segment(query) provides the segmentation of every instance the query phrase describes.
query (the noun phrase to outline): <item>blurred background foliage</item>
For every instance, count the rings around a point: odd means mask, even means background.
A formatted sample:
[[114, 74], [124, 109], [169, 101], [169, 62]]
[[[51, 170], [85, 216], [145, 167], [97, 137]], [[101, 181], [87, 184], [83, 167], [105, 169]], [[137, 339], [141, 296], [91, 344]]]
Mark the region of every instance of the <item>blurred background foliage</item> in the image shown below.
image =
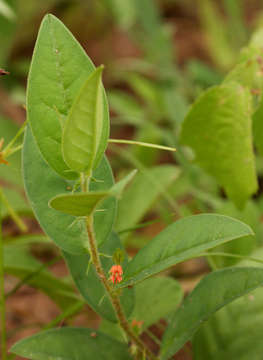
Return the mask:
[[[256, 153], [256, 160], [259, 190], [247, 203], [244, 209], [239, 209], [230, 201], [214, 178], [192, 162], [193, 155], [189, 148], [182, 148], [179, 141], [181, 126], [192, 102], [207, 88], [219, 84], [240, 59], [240, 50], [247, 45], [253, 33], [263, 25], [263, 6], [260, 0], [65, 0], [0, 0], [0, 67], [9, 71], [11, 75], [1, 78], [0, 89], [0, 136], [8, 143], [25, 120], [26, 82], [33, 49], [40, 23], [44, 15], [49, 12], [57, 16], [73, 33], [96, 65], [105, 64], [104, 83], [109, 101], [111, 117], [111, 137], [131, 139], [176, 147], [178, 151], [174, 154], [139, 147], [110, 145], [107, 150], [116, 178], [121, 178], [131, 168], [138, 168], [140, 171], [121, 199], [115, 228], [119, 233], [131, 255], [166, 225], [181, 217], [201, 212], [217, 212], [238, 218], [251, 226], [256, 234], [255, 238], [243, 239], [230, 243], [218, 250], [246, 256], [253, 252], [260, 258], [256, 245], [262, 245], [263, 237], [262, 217], [263, 203], [262, 189], [263, 181], [263, 160]], [[45, 269], [53, 262], [61, 265], [61, 260], [52, 244], [40, 232], [24, 194], [22, 177], [20, 173], [21, 160], [18, 152], [11, 157], [9, 166], [0, 165], [0, 180], [6, 199], [3, 215], [4, 219], [4, 237], [6, 248], [6, 272], [21, 278], [11, 291], [13, 295], [25, 282], [47, 293], [62, 310], [67, 318], [80, 311], [84, 302], [74, 303], [75, 297], [69, 278], [59, 279]], [[202, 273], [209, 269], [204, 261], [196, 260], [172, 269], [168, 275], [180, 278], [185, 292], [189, 291]], [[221, 312], [200, 331], [194, 343], [197, 358], [210, 358], [212, 345], [216, 348], [215, 341], [208, 340], [207, 330], [216, 332], [216, 324], [224, 318], [228, 309]], [[211, 264], [214, 268], [234, 265], [239, 260], [228, 257], [215, 257]], [[240, 318], [244, 305], [242, 301], [228, 308]], [[227, 343], [225, 357], [230, 354], [239, 355], [229, 344], [224, 333], [218, 335]], [[63, 299], [59, 287], [67, 294]], [[250, 312], [258, 314], [258, 303], [256, 308]], [[190, 358], [187, 350], [184, 359]], [[44, 267], [40, 261], [48, 263]]]

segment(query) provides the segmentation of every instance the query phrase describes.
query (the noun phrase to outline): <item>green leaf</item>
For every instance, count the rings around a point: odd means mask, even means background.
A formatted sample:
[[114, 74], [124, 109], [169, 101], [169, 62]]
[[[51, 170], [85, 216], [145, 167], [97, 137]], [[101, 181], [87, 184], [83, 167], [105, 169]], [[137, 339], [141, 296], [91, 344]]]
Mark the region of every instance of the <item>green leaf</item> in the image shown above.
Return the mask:
[[248, 90], [235, 83], [229, 83], [219, 86], [213, 87], [200, 96], [191, 108], [183, 123], [181, 138], [183, 143], [191, 147], [195, 153], [197, 163], [217, 179], [218, 182], [224, 189], [229, 198], [239, 207], [243, 207], [246, 201], [257, 189], [257, 181], [255, 167], [255, 162], [253, 153], [251, 123], [251, 97]]
[[203, 278], [194, 290], [186, 299], [183, 304], [175, 314], [164, 335], [161, 352], [161, 359], [165, 360], [169, 358], [179, 350], [193, 335], [204, 321], [206, 321], [211, 315], [224, 306], [241, 296], [246, 294], [255, 289], [263, 284], [263, 270], [258, 268], [229, 268], [223, 270], [217, 271], [210, 274]]
[[[221, 206], [216, 209], [216, 212], [225, 215], [230, 216], [243, 222], [249, 225], [255, 233], [255, 236], [252, 235], [243, 237], [224, 244], [212, 250], [212, 252], [215, 251], [223, 252], [241, 255], [245, 256], [251, 254], [257, 243], [261, 241], [262, 232], [260, 230], [260, 221], [261, 213], [256, 203], [251, 201], [248, 201], [245, 207], [242, 211], [238, 210], [233, 203], [227, 201]], [[240, 259], [222, 256], [213, 256], [213, 260], [218, 268], [229, 266], [233, 266], [235, 264], [240, 261]]]
[[227, 33], [227, 29], [225, 25], [224, 20], [220, 13], [216, 3], [211, 0], [201, 0], [199, 6], [199, 14], [201, 23], [204, 31], [208, 46], [209, 46], [210, 54], [217, 65], [223, 69], [227, 69], [234, 63], [235, 59], [235, 52], [231, 43], [229, 40], [229, 34]]
[[[9, 12], [9, 16], [4, 16], [0, 15], [0, 36], [1, 48], [0, 59], [1, 67], [3, 67], [7, 64], [7, 60], [9, 56], [10, 52], [14, 39], [17, 27], [17, 23], [12, 16], [13, 13], [17, 11], [15, 10], [16, 6], [16, 2], [14, 0], [10, 1], [10, 0], [8, 2], [8, 8], [11, 10], [6, 10]], [[3, 1], [1, 0], [0, 5], [1, 7], [1, 3], [3, 4]], [[2, 6], [2, 13], [3, 11], [3, 5]]]
[[1, 15], [7, 18], [8, 20], [13, 21], [15, 20], [16, 16], [12, 8], [13, 7], [10, 7], [8, 3], [7, 4], [4, 0], [0, 0], [0, 15]]
[[[196, 334], [193, 339], [194, 360], [199, 360], [203, 359], [210, 360], [230, 359], [237, 360], [255, 360], [260, 359], [263, 349], [262, 337], [263, 321], [263, 311], [262, 307], [263, 295], [263, 289], [261, 286], [249, 294], [244, 296], [229, 304], [212, 316], [209, 321], [202, 325]], [[246, 258], [238, 265], [243, 266], [254, 266], [262, 269], [262, 265]], [[263, 249], [262, 247], [254, 251], [252, 257], [263, 260]]]
[[117, 183], [110, 189], [110, 193], [114, 196], [116, 196], [119, 200], [122, 196], [123, 192], [125, 188], [133, 179], [137, 172], [136, 168], [135, 170], [132, 171]]
[[111, 12], [114, 17], [114, 18], [117, 23], [123, 30], [127, 30], [135, 23], [136, 19], [136, 11], [134, 3], [132, 0], [127, 0], [124, 2], [121, 0], [105, 0], [104, 2], [107, 6], [109, 11]]
[[131, 96], [122, 91], [115, 90], [111, 90], [108, 94], [109, 102], [111, 110], [112, 109], [117, 113], [121, 120], [121, 123], [125, 122], [129, 123], [133, 125], [142, 125], [143, 120], [145, 116], [144, 111], [141, 107], [139, 103]]
[[41, 290], [45, 293], [58, 305], [63, 309], [65, 309], [69, 306], [73, 305], [76, 301], [77, 297], [71, 286], [60, 279], [55, 278], [50, 272], [45, 269], [41, 268], [42, 264], [35, 259], [24, 247], [11, 245], [13, 246], [5, 246], [4, 251], [4, 268], [6, 273], [17, 277], [22, 280], [26, 280], [29, 285]]
[[263, 312], [262, 308], [263, 296], [263, 288], [258, 288], [248, 295], [244, 296], [223, 308], [211, 317], [208, 322], [202, 325], [196, 334], [193, 339], [193, 351], [195, 360], [219, 360], [223, 359], [244, 360], [256, 360], [260, 359], [263, 351], [262, 335], [263, 325]]
[[216, 246], [237, 238], [253, 234], [253, 231], [245, 224], [232, 218], [221, 215], [207, 214], [202, 214], [183, 218], [172, 224], [162, 231], [148, 244], [141, 250], [137, 254], [129, 263], [124, 272], [124, 277], [123, 282], [119, 285], [122, 287], [134, 284], [162, 271], [171, 266], [197, 256], [201, 253]]
[[102, 133], [103, 121], [103, 105], [102, 100], [103, 92], [101, 79], [103, 67], [99, 67], [93, 72], [87, 80], [77, 96], [68, 115], [63, 131], [62, 140], [62, 153], [65, 161], [70, 168], [78, 172], [86, 172], [90, 174], [95, 164], [94, 163], [100, 142]]
[[160, 196], [179, 175], [179, 168], [169, 165], [163, 165], [161, 166], [157, 166], [153, 168], [142, 171], [136, 174], [132, 183], [125, 191], [118, 205], [118, 214], [116, 222], [116, 229], [120, 231], [131, 227], [137, 224], [150, 209]]
[[77, 359], [86, 360], [110, 360], [114, 359], [123, 360], [127, 360], [131, 359], [128, 350], [127, 346], [99, 332], [85, 328], [69, 328], [62, 328], [45, 331], [20, 341], [13, 346], [10, 351], [15, 354], [33, 360], [79, 360]]
[[[106, 296], [105, 290], [94, 268], [90, 263], [90, 258], [88, 254], [84, 255], [75, 255], [64, 252], [63, 254], [68, 266], [75, 283], [79, 291], [83, 297], [92, 308], [96, 312], [101, 316], [112, 322], [117, 322], [115, 312], [107, 295]], [[112, 233], [108, 241], [103, 244], [98, 250], [102, 254], [101, 259], [102, 265], [106, 274], [107, 274], [113, 264], [113, 259], [102, 255], [112, 256], [115, 252], [117, 248], [122, 248], [119, 238], [116, 234]], [[128, 288], [123, 290], [120, 298], [127, 317], [131, 314], [134, 304], [134, 294], [133, 289]], [[122, 265], [124, 269], [127, 264], [127, 256]]]
[[[24, 194], [22, 193], [22, 187], [21, 189], [17, 188], [6, 188], [8, 187], [4, 188], [3, 192], [8, 201], [8, 202], [18, 215], [19, 214], [28, 215], [32, 215], [32, 211], [30, 207], [25, 198]], [[3, 218], [10, 215], [9, 209], [3, 204], [2, 215]]]
[[[48, 236], [63, 250], [77, 254], [86, 253], [86, 250], [83, 245], [87, 242], [88, 238], [84, 221], [82, 220], [76, 221], [75, 217], [61, 213], [49, 207], [48, 204], [49, 200], [59, 194], [72, 190], [73, 184], [57, 175], [48, 165], [41, 156], [29, 127], [27, 127], [23, 150], [23, 172], [26, 191], [34, 212], [41, 226]], [[116, 201], [111, 197], [102, 202], [100, 208], [105, 210], [95, 214], [95, 231], [99, 243], [104, 242], [107, 238], [111, 231], [115, 217], [116, 207]], [[113, 179], [110, 167], [106, 160], [104, 159], [94, 173], [94, 177], [98, 180], [102, 180], [102, 182], [91, 182], [91, 190], [100, 191], [107, 191], [113, 184]]]
[[183, 298], [183, 292], [181, 287], [179, 283], [175, 280], [171, 278], [167, 277], [157, 277], [148, 279], [143, 282], [136, 285], [135, 288], [135, 307], [133, 312], [131, 316], [132, 319], [136, 319], [138, 321], [143, 321], [142, 330], [147, 328], [161, 319], [165, 317], [176, 309]]
[[110, 194], [107, 192], [91, 192], [87, 193], [65, 194], [59, 195], [53, 198], [49, 202], [50, 207], [63, 213], [75, 216], [88, 216], [93, 213], [96, 207], [103, 199]]
[[[51, 167], [63, 177], [71, 179], [77, 176], [74, 172], [70, 171], [63, 159], [61, 149], [62, 128], [76, 97], [89, 76], [95, 69], [91, 61], [74, 37], [60, 21], [52, 15], [48, 14], [43, 20], [39, 32], [33, 56], [28, 80], [27, 99], [28, 119], [32, 128], [32, 131], [42, 155]], [[105, 94], [104, 93], [103, 108], [103, 126], [99, 144], [97, 150], [97, 154], [94, 164], [98, 163], [105, 149], [105, 144], [109, 131], [109, 121], [108, 112]]]
[[260, 101], [260, 103], [257, 109], [253, 115], [253, 132], [254, 140], [256, 147], [262, 157], [263, 153], [263, 135], [262, 137], [263, 131], [263, 96]]

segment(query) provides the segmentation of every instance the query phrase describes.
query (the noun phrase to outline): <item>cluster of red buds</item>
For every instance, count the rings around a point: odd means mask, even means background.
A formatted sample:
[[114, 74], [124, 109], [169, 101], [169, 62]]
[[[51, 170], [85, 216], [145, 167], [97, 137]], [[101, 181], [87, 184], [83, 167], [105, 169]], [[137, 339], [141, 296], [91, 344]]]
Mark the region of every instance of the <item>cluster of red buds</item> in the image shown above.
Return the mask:
[[117, 283], [122, 281], [123, 270], [121, 265], [113, 265], [109, 271], [111, 275], [110, 277], [110, 281], [111, 280], [113, 284], [116, 283]]

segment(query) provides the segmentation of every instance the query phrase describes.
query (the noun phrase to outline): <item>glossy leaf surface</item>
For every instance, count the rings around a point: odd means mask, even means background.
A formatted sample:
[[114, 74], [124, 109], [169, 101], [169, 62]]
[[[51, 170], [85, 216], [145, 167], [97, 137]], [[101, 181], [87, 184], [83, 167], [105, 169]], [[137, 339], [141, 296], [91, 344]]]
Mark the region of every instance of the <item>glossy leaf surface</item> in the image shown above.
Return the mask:
[[206, 321], [211, 315], [224, 306], [243, 295], [244, 295], [255, 289], [263, 284], [263, 270], [259, 268], [243, 268], [230, 268], [214, 272], [203, 278], [194, 290], [186, 299], [175, 315], [165, 333], [163, 340], [161, 354], [161, 359], [164, 360], [168, 359], [180, 349], [193, 335], [204, 321]]
[[[35, 47], [28, 81], [27, 100], [28, 118], [35, 138], [42, 155], [54, 170], [64, 177], [69, 179], [76, 178], [76, 174], [70, 171], [63, 159], [61, 149], [62, 128], [72, 106], [76, 96], [89, 76], [95, 68], [91, 61], [79, 44], [66, 27], [57, 18], [49, 14], [44, 17], [41, 25]], [[108, 109], [107, 108], [106, 98], [104, 95], [103, 106], [103, 124], [101, 137], [101, 141], [97, 150], [97, 158], [94, 163], [98, 163], [105, 149], [105, 142], [108, 137], [109, 129]]]
[[28, 338], [24, 339], [17, 343], [11, 348], [11, 352], [23, 357], [34, 360], [95, 360], [111, 360], [115, 359], [122, 360], [127, 360], [131, 359], [126, 345], [114, 340], [103, 334], [94, 330], [85, 328], [71, 328], [62, 328], [45, 331]]
[[124, 273], [124, 280], [121, 286], [125, 286], [134, 284], [162, 271], [175, 264], [197, 256], [201, 253], [216, 246], [237, 238], [253, 234], [253, 231], [245, 224], [232, 218], [220, 215], [208, 214], [202, 214], [183, 218], [172, 224], [162, 231], [141, 250], [137, 254], [129, 263]]

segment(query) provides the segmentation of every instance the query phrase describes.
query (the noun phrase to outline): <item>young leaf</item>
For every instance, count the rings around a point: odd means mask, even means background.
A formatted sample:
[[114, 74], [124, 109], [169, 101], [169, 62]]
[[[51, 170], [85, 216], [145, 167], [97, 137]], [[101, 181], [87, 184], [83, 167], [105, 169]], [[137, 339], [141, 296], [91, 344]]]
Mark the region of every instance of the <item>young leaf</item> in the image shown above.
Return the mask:
[[115, 359], [122, 360], [131, 360], [127, 346], [101, 333], [91, 329], [83, 328], [77, 328], [63, 327], [58, 329], [54, 329], [39, 333], [28, 338], [24, 339], [13, 345], [10, 351], [19, 356], [34, 360], [69, 360], [73, 359], [92, 360], [111, 360]]
[[226, 28], [224, 20], [217, 8], [217, 4], [210, 0], [201, 0], [199, 6], [199, 13], [200, 19], [206, 38], [207, 44], [214, 61], [220, 68], [227, 69], [232, 65], [235, 60], [235, 52], [231, 43], [229, 40], [229, 35]]
[[137, 254], [129, 263], [124, 273], [124, 278], [120, 286], [121, 287], [132, 285], [162, 271], [175, 264], [197, 256], [202, 252], [221, 244], [240, 237], [254, 234], [249, 226], [235, 219], [221, 215], [207, 214], [202, 214], [183, 218], [172, 224], [162, 231], [148, 244], [141, 250]]
[[100, 202], [107, 197], [111, 196], [120, 197], [126, 185], [131, 181], [135, 174], [136, 174], [137, 170], [134, 170], [123, 179], [117, 183], [107, 192], [103, 191], [99, 192], [77, 193], [73, 194], [63, 194], [56, 196], [49, 201], [49, 206], [54, 209], [62, 212], [63, 213], [75, 216], [88, 216], [93, 213], [95, 209]]
[[[85, 225], [83, 220], [76, 221], [76, 217], [61, 213], [49, 207], [48, 204], [49, 200], [59, 194], [72, 191], [73, 184], [65, 179], [57, 175], [57, 173], [51, 169], [41, 156], [29, 127], [26, 130], [23, 152], [23, 172], [26, 191], [34, 212], [41, 226], [48, 236], [61, 248], [66, 251], [77, 254], [86, 253], [86, 249], [84, 248], [83, 244], [87, 243], [88, 238]], [[116, 211], [116, 200], [111, 197], [103, 201], [99, 208], [105, 210], [100, 212], [95, 212], [95, 232], [99, 243], [103, 243], [109, 235], [112, 229]], [[110, 167], [105, 157], [94, 173], [94, 177], [100, 181], [96, 182], [91, 181], [91, 190], [96, 191], [107, 191], [113, 184], [113, 179]]]
[[181, 138], [183, 143], [191, 147], [194, 151], [196, 156], [196, 160], [205, 170], [216, 178], [220, 185], [222, 185], [230, 199], [239, 207], [242, 208], [247, 200], [257, 189], [257, 181], [255, 169], [255, 163], [252, 144], [251, 117], [251, 97], [248, 90], [236, 83], [232, 82], [211, 88], [199, 97], [190, 110], [184, 121], [182, 131]]
[[112, 187], [110, 190], [110, 192], [112, 195], [117, 197], [118, 199], [122, 197], [122, 194], [125, 188], [132, 180], [136, 174], [137, 172], [137, 170], [135, 169], [126, 176]]
[[[30, 123], [34, 137], [42, 155], [49, 165], [57, 172], [64, 177], [70, 179], [75, 179], [78, 175], [70, 170], [63, 159], [61, 149], [62, 127], [76, 97], [80, 90], [91, 73], [94, 72], [95, 67], [80, 45], [64, 25], [57, 18], [49, 14], [44, 17], [41, 25], [36, 43], [31, 65], [28, 82], [27, 99], [28, 119]], [[104, 92], [103, 97], [103, 125], [99, 144], [97, 150], [97, 155], [94, 161], [94, 167], [98, 164], [105, 150], [107, 140], [109, 132], [109, 118], [106, 97]]]
[[91, 173], [94, 163], [101, 137], [103, 124], [102, 81], [101, 79], [103, 67], [99, 67], [89, 77], [81, 89], [74, 102], [70, 111], [63, 130], [62, 141], [62, 153], [65, 161], [70, 168], [78, 172], [84, 172]]
[[107, 192], [90, 192], [88, 193], [64, 194], [56, 196], [49, 201], [49, 205], [50, 207], [63, 213], [75, 216], [88, 216], [93, 213], [96, 207], [100, 202], [103, 199], [110, 194]]
[[119, 209], [116, 223], [116, 227], [119, 231], [133, 226], [143, 218], [147, 211], [149, 211], [155, 202], [159, 197], [179, 175], [179, 168], [169, 165], [163, 165], [161, 166], [157, 166], [136, 174], [132, 183], [127, 189], [119, 202], [118, 209]]
[[[88, 254], [84, 255], [75, 255], [64, 252], [63, 254], [74, 281], [79, 291], [83, 297], [92, 308], [96, 312], [101, 316], [112, 322], [117, 322], [115, 312], [100, 280], [92, 264], [90, 264], [90, 258]], [[106, 274], [107, 274], [113, 264], [112, 256], [117, 248], [122, 248], [119, 238], [116, 234], [112, 233], [109, 238], [109, 240], [99, 247], [99, 251], [102, 255], [101, 258], [102, 265]], [[127, 317], [131, 314], [134, 304], [134, 294], [133, 289], [127, 288], [122, 291], [120, 299]], [[127, 266], [127, 256], [122, 264], [123, 267]], [[111, 257], [102, 256], [104, 254]]]
[[203, 278], [194, 290], [186, 299], [183, 304], [175, 314], [171, 322], [164, 335], [161, 351], [161, 359], [164, 360], [168, 359], [180, 349], [193, 335], [204, 321], [206, 321], [211, 315], [224, 306], [241, 296], [246, 294], [255, 289], [263, 284], [263, 270], [260, 268], [229, 268], [219, 271], [213, 272]]

